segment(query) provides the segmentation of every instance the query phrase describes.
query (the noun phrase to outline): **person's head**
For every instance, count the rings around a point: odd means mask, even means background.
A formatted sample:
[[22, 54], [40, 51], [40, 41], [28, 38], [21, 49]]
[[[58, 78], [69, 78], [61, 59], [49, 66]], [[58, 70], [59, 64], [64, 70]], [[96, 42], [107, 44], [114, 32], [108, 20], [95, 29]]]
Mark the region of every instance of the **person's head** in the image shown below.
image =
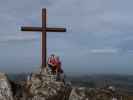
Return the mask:
[[52, 57], [56, 56], [54, 55], [56, 54], [51, 54]]

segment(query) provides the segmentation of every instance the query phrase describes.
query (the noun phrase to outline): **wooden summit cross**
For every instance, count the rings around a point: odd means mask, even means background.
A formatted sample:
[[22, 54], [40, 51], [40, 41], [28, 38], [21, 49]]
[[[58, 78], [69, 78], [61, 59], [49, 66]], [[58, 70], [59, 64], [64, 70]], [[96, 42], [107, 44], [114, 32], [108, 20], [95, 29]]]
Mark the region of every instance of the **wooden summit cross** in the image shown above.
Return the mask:
[[47, 36], [46, 32], [66, 32], [66, 29], [64, 28], [51, 28], [47, 27], [47, 21], [46, 17], [47, 15], [46, 8], [42, 8], [42, 27], [32, 27], [28, 26], [24, 27], [22, 25], [21, 30], [22, 31], [32, 31], [36, 32], [34, 31], [38, 32], [42, 32], [42, 63], [41, 67], [42, 69], [46, 67], [47, 57], [46, 58], [47, 54], [46, 55], [47, 51], [47, 39], [46, 41]]

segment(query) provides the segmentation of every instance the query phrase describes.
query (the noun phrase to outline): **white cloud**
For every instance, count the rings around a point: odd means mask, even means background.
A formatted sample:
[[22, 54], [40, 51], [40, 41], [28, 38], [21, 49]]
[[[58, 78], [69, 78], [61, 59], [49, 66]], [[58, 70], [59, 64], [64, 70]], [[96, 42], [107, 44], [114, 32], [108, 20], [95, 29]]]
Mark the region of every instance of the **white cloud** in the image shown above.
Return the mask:
[[111, 54], [118, 53], [118, 50], [116, 49], [106, 48], [102, 48], [104, 49], [94, 49], [90, 50], [91, 53], [100, 54]]

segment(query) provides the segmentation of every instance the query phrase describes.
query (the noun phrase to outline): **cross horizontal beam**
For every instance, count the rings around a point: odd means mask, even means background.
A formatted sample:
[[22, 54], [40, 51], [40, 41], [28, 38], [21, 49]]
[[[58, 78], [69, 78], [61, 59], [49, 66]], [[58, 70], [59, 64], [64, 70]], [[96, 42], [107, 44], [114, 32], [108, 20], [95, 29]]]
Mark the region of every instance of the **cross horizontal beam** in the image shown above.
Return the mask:
[[27, 27], [29, 26], [23, 27], [22, 25], [21, 30], [22, 31], [38, 31], [42, 32], [42, 28], [40, 27]]
[[21, 27], [21, 31], [36, 31], [43, 32], [41, 31], [52, 32], [66, 32], [66, 28], [45, 28], [47, 29], [40, 27]]
[[66, 28], [46, 28], [46, 31], [49, 32], [66, 32]]

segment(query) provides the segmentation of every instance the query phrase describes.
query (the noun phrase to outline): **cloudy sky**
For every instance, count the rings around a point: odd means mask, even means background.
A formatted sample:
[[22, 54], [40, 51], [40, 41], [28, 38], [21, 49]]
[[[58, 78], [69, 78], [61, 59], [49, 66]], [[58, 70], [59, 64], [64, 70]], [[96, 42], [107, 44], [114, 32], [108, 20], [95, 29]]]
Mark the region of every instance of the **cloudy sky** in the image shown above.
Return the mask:
[[131, 0], [1, 0], [0, 3], [0, 71], [9, 72], [26, 72], [36, 70], [41, 64], [41, 60], [40, 33], [35, 32], [31, 33], [27, 32], [21, 32], [19, 28], [23, 25], [28, 25], [37, 26], [41, 25], [41, 8], [48, 8], [48, 26], [63, 26], [67, 28], [67, 33], [48, 33], [48, 39], [47, 37], [48, 45], [48, 55], [54, 53], [60, 56], [62, 61], [62, 65], [67, 73], [89, 73], [108, 73], [129, 74], [133, 74], [133, 45], [132, 47], [133, 39], [133, 11], [132, 13], [133, 5], [132, 7], [133, 1]]

